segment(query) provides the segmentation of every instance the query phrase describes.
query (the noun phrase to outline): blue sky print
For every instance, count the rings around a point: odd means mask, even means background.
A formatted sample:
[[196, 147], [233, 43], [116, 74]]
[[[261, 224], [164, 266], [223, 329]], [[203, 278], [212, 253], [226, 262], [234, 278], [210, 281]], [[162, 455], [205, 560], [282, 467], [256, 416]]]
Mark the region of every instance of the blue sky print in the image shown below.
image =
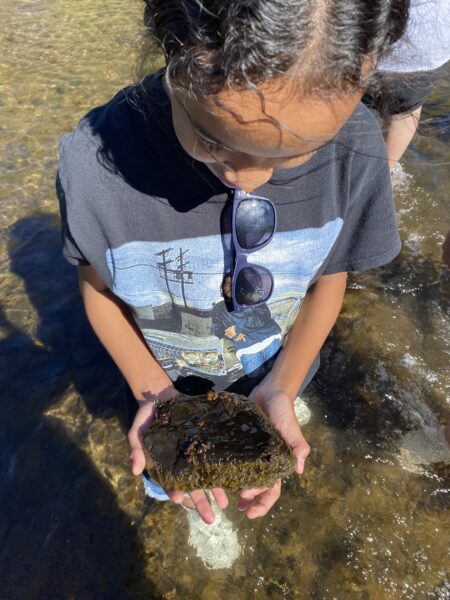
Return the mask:
[[265, 248], [251, 254], [248, 261], [265, 266], [275, 278], [273, 294], [266, 304], [237, 313], [227, 311], [221, 290], [224, 275], [232, 271], [232, 257], [229, 251], [229, 240], [220, 235], [189, 238], [168, 242], [133, 241], [108, 251], [107, 262], [112, 277], [114, 293], [132, 308], [137, 322], [153, 353], [172, 378], [196, 374], [216, 381], [223, 377], [230, 382], [255, 371], [279, 350], [285, 333], [295, 319], [308, 286], [330, 252], [342, 227], [342, 220], [338, 218], [319, 228], [310, 228], [287, 232], [276, 232], [271, 242]]

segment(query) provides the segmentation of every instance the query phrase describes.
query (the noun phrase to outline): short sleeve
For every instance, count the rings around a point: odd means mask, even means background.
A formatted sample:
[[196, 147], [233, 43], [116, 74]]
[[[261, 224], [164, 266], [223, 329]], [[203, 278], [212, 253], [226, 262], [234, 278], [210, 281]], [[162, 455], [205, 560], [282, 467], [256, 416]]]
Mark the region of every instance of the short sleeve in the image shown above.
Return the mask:
[[69, 263], [75, 266], [88, 265], [89, 263], [79, 248], [71, 233], [68, 221], [67, 214], [66, 196], [58, 173], [56, 177], [56, 191], [59, 203], [61, 220], [62, 244], [62, 251], [65, 258]]
[[331, 252], [322, 274], [331, 274], [339, 272], [361, 271], [380, 266], [392, 260], [400, 251], [401, 247], [392, 195], [392, 188], [389, 170], [386, 163], [381, 170], [367, 182], [347, 209], [341, 231]]

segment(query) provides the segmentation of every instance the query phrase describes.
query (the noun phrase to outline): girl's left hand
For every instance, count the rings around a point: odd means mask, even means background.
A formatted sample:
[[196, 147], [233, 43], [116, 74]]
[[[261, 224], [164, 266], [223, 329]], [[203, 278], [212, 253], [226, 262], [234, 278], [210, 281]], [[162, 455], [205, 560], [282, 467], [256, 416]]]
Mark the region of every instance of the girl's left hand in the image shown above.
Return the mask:
[[[305, 461], [310, 452], [310, 448], [302, 433], [296, 417], [292, 400], [284, 391], [263, 381], [249, 396], [249, 400], [253, 401], [258, 404], [267, 415], [293, 451], [297, 459], [296, 473], [300, 475], [304, 469]], [[249, 519], [265, 516], [281, 495], [281, 480], [278, 480], [272, 488], [256, 488], [242, 490], [238, 509], [245, 512]]]

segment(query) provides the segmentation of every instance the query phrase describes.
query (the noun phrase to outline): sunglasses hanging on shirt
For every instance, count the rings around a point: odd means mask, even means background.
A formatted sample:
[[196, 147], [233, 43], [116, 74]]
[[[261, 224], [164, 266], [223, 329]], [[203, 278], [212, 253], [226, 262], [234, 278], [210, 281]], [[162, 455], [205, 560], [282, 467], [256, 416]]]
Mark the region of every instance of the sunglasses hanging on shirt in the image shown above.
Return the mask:
[[274, 204], [268, 199], [250, 194], [241, 189], [234, 189], [233, 194], [232, 227], [232, 235], [234, 250], [234, 265], [232, 289], [233, 308], [237, 312], [241, 312], [247, 308], [256, 306], [266, 302], [272, 294], [274, 283], [272, 273], [263, 266], [251, 263], [248, 259], [251, 253], [261, 249], [271, 242], [276, 229], [277, 218]]

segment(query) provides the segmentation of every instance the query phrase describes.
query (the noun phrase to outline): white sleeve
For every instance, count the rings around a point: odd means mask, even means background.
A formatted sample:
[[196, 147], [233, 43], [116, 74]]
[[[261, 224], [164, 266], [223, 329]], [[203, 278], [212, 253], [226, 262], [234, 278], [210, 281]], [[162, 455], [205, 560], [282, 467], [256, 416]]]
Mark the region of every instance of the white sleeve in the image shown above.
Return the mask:
[[407, 72], [428, 71], [436, 69], [450, 60], [450, 0], [411, 0], [410, 13], [405, 34], [381, 57], [377, 67], [378, 71], [399, 72]]

